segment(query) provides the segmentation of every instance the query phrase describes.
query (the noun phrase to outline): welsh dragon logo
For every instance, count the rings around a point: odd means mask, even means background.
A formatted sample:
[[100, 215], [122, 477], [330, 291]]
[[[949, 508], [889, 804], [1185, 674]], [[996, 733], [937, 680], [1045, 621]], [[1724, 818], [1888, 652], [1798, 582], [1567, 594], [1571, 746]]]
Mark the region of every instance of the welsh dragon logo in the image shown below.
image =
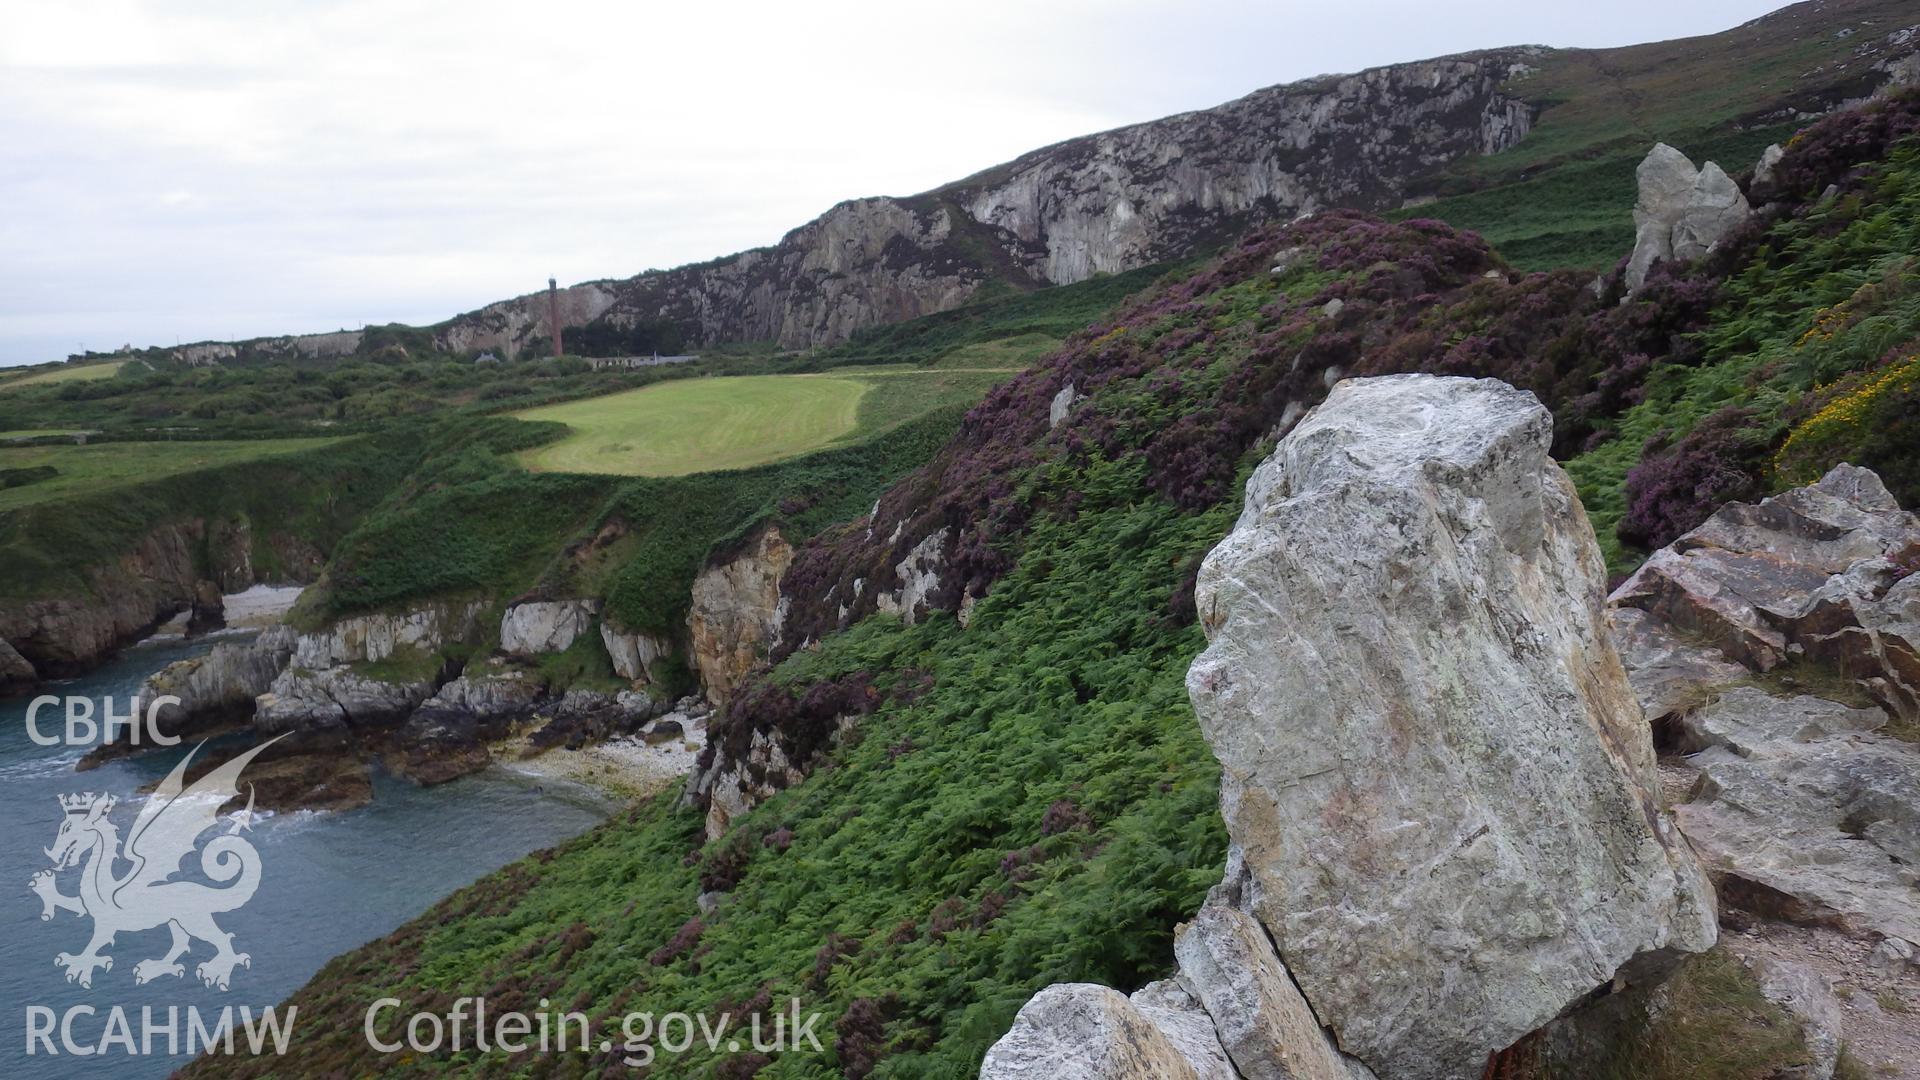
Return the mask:
[[[252, 822], [253, 793], [249, 785], [247, 809], [226, 830], [199, 849], [201, 871], [220, 886], [174, 879], [203, 833], [219, 823], [219, 808], [238, 793], [238, 778], [243, 769], [276, 738], [217, 767], [187, 788], [184, 775], [200, 746], [185, 756], [143, 805], [124, 843], [110, 815], [118, 801], [114, 796], [90, 793], [58, 797], [64, 817], [52, 847], [43, 850], [55, 866], [34, 875], [28, 886], [43, 902], [42, 920], [50, 920], [62, 909], [94, 920], [92, 938], [81, 954], [60, 953], [55, 960], [69, 981], [90, 988], [96, 971], [111, 971], [114, 958], [103, 953], [120, 933], [136, 933], [166, 925], [172, 941], [164, 956], [140, 961], [132, 968], [136, 986], [164, 976], [184, 977], [181, 959], [195, 938], [212, 946], [216, 955], [196, 967], [196, 974], [205, 985], [227, 991], [235, 967], [250, 967], [250, 955], [233, 950], [233, 938], [216, 924], [213, 916], [240, 908], [253, 897], [260, 880], [260, 857], [253, 844], [238, 834]], [[59, 891], [57, 874], [79, 864], [79, 893], [69, 896]], [[119, 863], [131, 864], [125, 873], [115, 873]]]

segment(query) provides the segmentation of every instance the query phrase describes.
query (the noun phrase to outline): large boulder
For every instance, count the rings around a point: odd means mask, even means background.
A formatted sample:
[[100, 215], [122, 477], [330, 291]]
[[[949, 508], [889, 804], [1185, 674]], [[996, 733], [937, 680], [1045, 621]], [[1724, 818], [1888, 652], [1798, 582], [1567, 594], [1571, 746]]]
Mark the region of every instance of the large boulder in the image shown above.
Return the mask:
[[503, 615], [499, 631], [500, 647], [506, 653], [529, 657], [541, 654], [563, 652], [591, 628], [599, 606], [596, 601], [581, 599], [525, 602], [509, 607]]
[[601, 626], [601, 638], [615, 673], [624, 679], [635, 682], [646, 683], [652, 680], [652, 668], [655, 662], [672, 654], [672, 644], [653, 635], [620, 629], [610, 621], [603, 620]]
[[1739, 186], [1713, 161], [1698, 169], [1681, 151], [1659, 142], [1637, 168], [1638, 197], [1634, 213], [1637, 239], [1625, 273], [1629, 291], [1639, 291], [1655, 263], [1670, 260], [1689, 261], [1706, 255], [1751, 215], [1751, 209]]
[[1020, 1011], [1011, 1030], [988, 1051], [981, 1069], [981, 1080], [1199, 1080], [1200, 1074], [1147, 1015], [1116, 990], [1093, 984], [1058, 984], [1040, 991]]
[[1704, 950], [1716, 939], [1713, 897], [1703, 872], [1658, 803], [1651, 737], [1603, 621], [1605, 565], [1568, 477], [1547, 457], [1552, 419], [1532, 395], [1491, 380], [1400, 376], [1342, 382], [1251, 477], [1240, 522], [1204, 563], [1195, 597], [1211, 645], [1189, 670], [1188, 687], [1204, 733], [1223, 765], [1222, 812], [1251, 881], [1251, 905], [1318, 1020], [1346, 1052], [1387, 1078], [1476, 1078], [1495, 1052], [1607, 988], [1656, 979], [1682, 954]]

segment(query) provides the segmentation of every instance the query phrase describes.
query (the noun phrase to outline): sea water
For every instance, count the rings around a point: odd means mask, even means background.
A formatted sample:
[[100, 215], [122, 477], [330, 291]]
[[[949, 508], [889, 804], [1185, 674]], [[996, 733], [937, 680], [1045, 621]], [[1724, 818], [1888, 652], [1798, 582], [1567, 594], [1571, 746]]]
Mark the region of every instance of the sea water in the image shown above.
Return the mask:
[[[493, 770], [426, 790], [376, 771], [372, 805], [344, 813], [297, 812], [261, 817], [246, 834], [260, 855], [261, 882], [250, 903], [215, 919], [252, 963], [235, 970], [228, 992], [203, 986], [193, 971], [213, 950], [198, 940], [180, 960], [187, 974], [135, 986], [134, 964], [166, 953], [170, 938], [166, 928], [123, 934], [104, 952], [114, 958], [113, 969], [96, 972], [90, 990], [69, 983], [54, 956], [86, 949], [92, 921], [64, 910], [43, 922], [41, 901], [27, 887], [34, 874], [51, 866], [46, 853], [64, 816], [57, 796], [87, 791], [114, 793], [123, 801], [112, 814], [124, 837], [138, 809], [140, 788], [165, 776], [192, 747], [188, 742], [76, 773], [84, 748], [36, 745], [24, 722], [30, 698], [0, 699], [0, 1004], [0, 1077], [163, 1077], [184, 1063], [185, 1017], [192, 1006], [212, 1025], [225, 1007], [250, 1006], [257, 1015], [301, 986], [330, 958], [389, 932], [449, 892], [515, 859], [584, 831], [603, 819], [612, 807], [589, 791]], [[137, 1041], [143, 1005], [163, 1019], [171, 1005], [182, 1019], [181, 1055], [167, 1056], [164, 1032], [153, 1037], [151, 1055], [70, 1056], [56, 1033], [57, 1056], [28, 1052], [29, 1010], [39, 1006], [63, 1017], [77, 1006], [92, 1006], [94, 1014], [76, 1014], [75, 1041], [96, 1044], [115, 1005], [131, 1018]], [[93, 697], [98, 716], [110, 698], [121, 715], [144, 677], [167, 663], [207, 652], [212, 640], [156, 639], [134, 647], [86, 677], [49, 686], [42, 694]], [[62, 730], [62, 712], [49, 706], [36, 720], [42, 735]], [[80, 867], [60, 872], [61, 892], [75, 894]], [[201, 841], [226, 832], [224, 824]]]

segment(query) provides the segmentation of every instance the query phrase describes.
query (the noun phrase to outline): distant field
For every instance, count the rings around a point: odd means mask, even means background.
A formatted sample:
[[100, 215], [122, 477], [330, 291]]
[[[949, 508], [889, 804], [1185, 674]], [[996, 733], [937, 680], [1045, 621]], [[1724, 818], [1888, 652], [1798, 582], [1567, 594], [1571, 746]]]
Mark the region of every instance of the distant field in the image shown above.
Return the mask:
[[12, 440], [41, 438], [59, 436], [75, 436], [89, 433], [79, 429], [22, 429], [20, 430], [0, 431], [0, 443]]
[[108, 489], [195, 470], [311, 449], [339, 441], [331, 438], [218, 442], [104, 443], [85, 446], [66, 445], [0, 448], [0, 470], [53, 466], [58, 474], [48, 479], [20, 487], [0, 491], [0, 511]]
[[116, 375], [128, 361], [110, 361], [102, 363], [83, 365], [71, 365], [21, 378], [0, 374], [0, 391], [14, 390], [21, 387], [108, 378]]
[[521, 419], [558, 421], [569, 426], [573, 433], [556, 443], [521, 454], [521, 460], [536, 471], [668, 476], [765, 464], [831, 444], [858, 427], [861, 400], [868, 390], [867, 382], [846, 378], [799, 376], [744, 376], [674, 380], [631, 391], [515, 413]]
[[534, 471], [653, 476], [673, 476], [766, 464], [882, 432], [939, 407], [975, 402], [995, 383], [1011, 375], [1017, 367], [953, 367], [937, 369], [852, 368], [817, 374], [679, 379], [622, 393], [517, 412], [520, 419], [559, 421], [573, 430], [564, 440], [520, 454], [520, 460]]

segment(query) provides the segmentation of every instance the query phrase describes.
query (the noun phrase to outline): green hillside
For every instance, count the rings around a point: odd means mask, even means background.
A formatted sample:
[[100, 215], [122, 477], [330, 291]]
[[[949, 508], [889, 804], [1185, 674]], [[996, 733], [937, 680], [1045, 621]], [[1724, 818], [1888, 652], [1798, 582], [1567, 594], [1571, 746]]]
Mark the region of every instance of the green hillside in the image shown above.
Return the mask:
[[1736, 177], [1750, 171], [1764, 147], [1792, 136], [1800, 111], [1815, 112], [1866, 94], [1887, 35], [1914, 24], [1912, 6], [1904, 0], [1849, 0], [1818, 5], [1798, 4], [1740, 27], [1713, 35], [1608, 49], [1550, 50], [1530, 63], [1532, 70], [1510, 81], [1506, 89], [1538, 110], [1533, 131], [1518, 145], [1497, 155], [1462, 159], [1423, 185], [1439, 201], [1392, 215], [1432, 217], [1482, 233], [1516, 266], [1529, 270], [1557, 268], [1606, 269], [1625, 256], [1633, 244], [1634, 169], [1655, 142], [1667, 141], [1699, 161], [1715, 160]]
[[[1202, 643], [1190, 594], [1196, 562], [1231, 526], [1244, 480], [1291, 404], [1318, 400], [1329, 375], [1419, 371], [1497, 376], [1533, 390], [1556, 412], [1557, 434], [1602, 533], [1639, 534], [1696, 523], [1720, 496], [1693, 478], [1732, 475], [1762, 491], [1793, 483], [1843, 456], [1883, 463], [1909, 500], [1920, 328], [1913, 314], [1913, 190], [1920, 171], [1920, 92], [1824, 122], [1797, 139], [1780, 174], [1792, 200], [1711, 260], [1663, 273], [1628, 304], [1587, 291], [1584, 272], [1514, 274], [1482, 239], [1438, 223], [1335, 213], [1259, 230], [1200, 271], [1139, 295], [988, 396], [949, 442], [877, 503], [880, 520], [956, 532], [946, 572], [979, 596], [966, 629], [942, 611], [913, 626], [856, 608], [845, 631], [840, 586], [898, 555], [845, 505], [789, 572], [789, 633], [821, 639], [752, 679], [711, 731], [722, 747], [770, 737], [813, 773], [734, 821], [724, 839], [704, 842], [701, 812], [658, 798], [588, 835], [475, 883], [393, 934], [334, 961], [292, 1000], [306, 1020], [301, 1069], [316, 1074], [581, 1076], [617, 1073], [619, 1050], [503, 1058], [471, 1050], [398, 1058], [372, 1056], [358, 1032], [366, 1001], [386, 995], [423, 1010], [478, 993], [505, 1009], [546, 997], [601, 1019], [633, 1011], [768, 1012], [793, 997], [825, 1013], [832, 1036], [825, 1054], [692, 1050], [655, 1070], [677, 1076], [965, 1078], [1031, 991], [1063, 979], [1134, 987], [1167, 971], [1172, 930], [1218, 877], [1225, 843], [1215, 805], [1218, 769], [1196, 734], [1181, 675]], [[1739, 1074], [1779, 1021], [1723, 959], [1709, 957], [1679, 982], [1682, 1005], [1656, 1022], [1660, 1054], [1623, 1053], [1619, 1075], [1659, 1080]], [[269, 1076], [273, 1063], [204, 1060], [188, 1075]], [[1061, 428], [1051, 425], [1048, 404], [1069, 381], [1088, 397]], [[850, 714], [859, 724], [837, 744], [828, 734]]]

